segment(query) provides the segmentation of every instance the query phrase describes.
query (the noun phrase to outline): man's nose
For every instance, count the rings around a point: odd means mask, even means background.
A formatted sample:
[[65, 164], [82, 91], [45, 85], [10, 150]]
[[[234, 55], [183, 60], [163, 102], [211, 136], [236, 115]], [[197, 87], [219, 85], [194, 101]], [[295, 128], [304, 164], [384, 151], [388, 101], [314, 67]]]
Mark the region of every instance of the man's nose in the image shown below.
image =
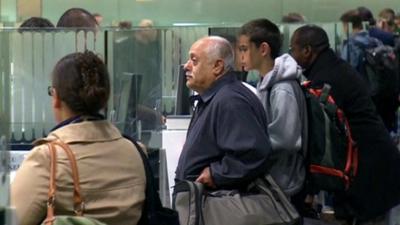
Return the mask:
[[183, 67], [186, 71], [189, 70], [189, 63], [190, 65], [189, 59], [183, 66]]
[[241, 53], [239, 53], [240, 61], [242, 64], [245, 62], [245, 54]]
[[246, 64], [246, 60], [244, 54], [240, 54], [240, 64], [243, 66], [247, 65]]

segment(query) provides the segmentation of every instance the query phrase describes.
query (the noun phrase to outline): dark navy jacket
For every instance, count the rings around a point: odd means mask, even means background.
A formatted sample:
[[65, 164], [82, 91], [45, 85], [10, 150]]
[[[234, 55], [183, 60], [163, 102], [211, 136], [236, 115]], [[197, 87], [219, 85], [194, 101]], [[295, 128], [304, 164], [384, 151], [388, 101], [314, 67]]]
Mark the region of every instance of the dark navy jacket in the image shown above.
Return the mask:
[[210, 166], [212, 176], [213, 180], [217, 187], [235, 187], [244, 185], [253, 179], [265, 173], [268, 167], [267, 158], [272, 150], [267, 132], [267, 126], [265, 112], [258, 98], [235, 77], [231, 72], [220, 77], [206, 92], [201, 95], [189, 127], [186, 140], [181, 153], [176, 172], [176, 180], [195, 180], [206, 166]]
[[374, 27], [373, 27], [369, 29], [369, 35], [372, 37], [379, 39], [383, 44], [392, 46], [393, 47], [395, 43], [395, 36], [393, 33], [387, 32], [378, 28]]

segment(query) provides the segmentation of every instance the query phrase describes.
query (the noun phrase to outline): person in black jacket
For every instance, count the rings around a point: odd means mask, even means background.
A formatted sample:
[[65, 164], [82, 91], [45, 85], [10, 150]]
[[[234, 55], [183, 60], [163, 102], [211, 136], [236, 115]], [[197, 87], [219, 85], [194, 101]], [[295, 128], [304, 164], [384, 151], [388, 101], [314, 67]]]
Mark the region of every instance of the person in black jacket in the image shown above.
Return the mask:
[[349, 190], [344, 193], [335, 193], [334, 200], [335, 216], [349, 221], [356, 219], [358, 224], [368, 221], [374, 223], [383, 220], [386, 213], [393, 207], [400, 203], [400, 153], [391, 140], [389, 135], [377, 113], [370, 97], [365, 83], [351, 66], [344, 61], [338, 58], [329, 46], [329, 41], [326, 33], [322, 28], [312, 25], [305, 25], [295, 31], [291, 39], [291, 53], [298, 63], [304, 70], [304, 74], [311, 82], [311, 86], [320, 86], [326, 83], [332, 85], [331, 93], [337, 104], [344, 112], [349, 122], [352, 134], [359, 148], [359, 163], [358, 172]]

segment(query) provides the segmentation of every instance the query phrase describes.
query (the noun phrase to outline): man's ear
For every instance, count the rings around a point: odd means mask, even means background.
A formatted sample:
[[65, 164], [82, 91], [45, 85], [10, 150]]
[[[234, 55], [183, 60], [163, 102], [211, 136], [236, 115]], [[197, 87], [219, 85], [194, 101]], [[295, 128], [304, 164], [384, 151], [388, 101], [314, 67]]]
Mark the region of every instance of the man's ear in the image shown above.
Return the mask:
[[217, 77], [218, 76], [224, 73], [225, 66], [225, 62], [221, 59], [217, 59], [214, 63], [214, 69], [213, 67], [214, 73]]
[[270, 45], [266, 42], [262, 42], [259, 47], [259, 50], [262, 56], [266, 56], [269, 55], [270, 57], [271, 53], [271, 50]]
[[306, 46], [302, 49], [303, 53], [305, 56], [305, 57], [309, 58], [313, 53], [313, 50], [311, 46], [309, 45]]

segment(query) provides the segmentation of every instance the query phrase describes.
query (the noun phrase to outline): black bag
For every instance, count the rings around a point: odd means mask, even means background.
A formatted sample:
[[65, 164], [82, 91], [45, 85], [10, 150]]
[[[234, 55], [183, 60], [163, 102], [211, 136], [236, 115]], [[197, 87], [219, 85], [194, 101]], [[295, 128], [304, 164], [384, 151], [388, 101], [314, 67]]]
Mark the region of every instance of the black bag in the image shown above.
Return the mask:
[[360, 60], [360, 72], [366, 77], [370, 90], [371, 96], [374, 98], [384, 99], [399, 94], [400, 89], [399, 76], [399, 60], [395, 48], [384, 44], [377, 39], [371, 38], [371, 40], [376, 44], [372, 46], [374, 47], [368, 46], [368, 47], [356, 41], [355, 44], [357, 46], [361, 49], [362, 53]]
[[360, 50], [359, 65], [358, 70], [362, 75], [369, 87], [370, 94], [375, 105], [376, 110], [381, 117], [387, 130], [396, 132], [397, 128], [397, 120], [396, 113], [399, 105], [400, 79], [400, 73], [399, 69], [400, 59], [400, 51], [399, 47], [394, 47], [385, 45], [380, 41], [374, 38], [369, 37], [371, 45], [365, 45], [360, 42], [356, 41], [354, 43]]
[[146, 196], [141, 218], [140, 219], [137, 225], [179, 225], [179, 219], [178, 214], [175, 210], [168, 208], [162, 206], [160, 198], [156, 188], [154, 177], [149, 163], [147, 157], [140, 146], [137, 142], [128, 136], [123, 136], [130, 140], [136, 147], [142, 158], [145, 170], [146, 178]]
[[308, 169], [306, 179], [306, 184], [309, 189], [316, 191], [322, 190], [335, 192], [338, 191], [346, 191], [351, 185], [353, 178], [357, 175], [358, 159], [358, 150], [356, 145], [352, 138], [351, 131], [347, 120], [343, 112], [335, 103], [333, 98], [330, 94], [330, 86], [326, 83], [322, 89], [315, 88], [311, 88], [309, 82], [306, 82], [301, 85], [306, 98], [308, 126], [308, 133], [304, 135], [307, 142], [307, 150], [305, 162]]

